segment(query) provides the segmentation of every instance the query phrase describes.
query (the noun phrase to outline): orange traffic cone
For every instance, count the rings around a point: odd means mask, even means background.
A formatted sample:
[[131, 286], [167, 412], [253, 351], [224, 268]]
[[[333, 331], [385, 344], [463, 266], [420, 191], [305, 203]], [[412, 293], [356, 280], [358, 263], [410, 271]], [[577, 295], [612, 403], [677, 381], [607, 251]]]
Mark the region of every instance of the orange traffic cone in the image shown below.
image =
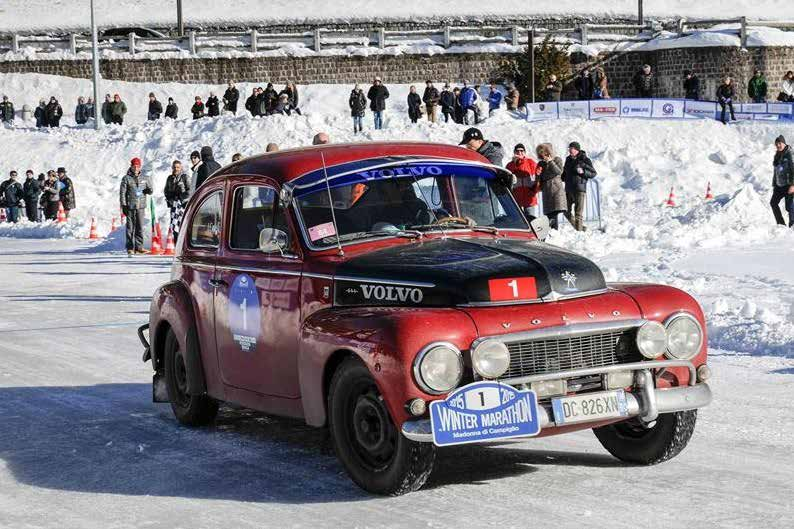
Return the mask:
[[115, 231], [117, 229], [116, 218], [117, 217], [113, 216], [110, 230], [111, 233]]
[[97, 233], [96, 218], [92, 216], [89, 235], [89, 239], [96, 240], [94, 239], [99, 239], [99, 237]]
[[63, 207], [62, 203], [59, 203], [59, 208], [57, 216], [57, 222], [59, 223], [63, 223], [67, 220], [64, 208]]
[[708, 181], [706, 194], [705, 196], [705, 200], [712, 200], [714, 197], [711, 190], [710, 183]]
[[674, 207], [676, 206], [674, 193], [674, 189], [675, 188], [671, 187], [670, 193], [668, 198], [665, 204], [669, 207]]
[[167, 236], [167, 240], [165, 248], [163, 252], [163, 255], [171, 256], [175, 255], [175, 245], [173, 235], [171, 228], [169, 228]]
[[150, 255], [160, 255], [163, 253], [162, 246], [154, 228], [152, 229], [151, 246]]

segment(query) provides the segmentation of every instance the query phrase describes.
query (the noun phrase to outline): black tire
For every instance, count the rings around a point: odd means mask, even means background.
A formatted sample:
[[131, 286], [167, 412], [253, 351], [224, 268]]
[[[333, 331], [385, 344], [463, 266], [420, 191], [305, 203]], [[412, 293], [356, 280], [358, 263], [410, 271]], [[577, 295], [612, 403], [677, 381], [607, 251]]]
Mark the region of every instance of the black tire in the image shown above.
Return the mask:
[[595, 435], [607, 451], [620, 460], [632, 463], [646, 465], [654, 465], [668, 460], [676, 456], [686, 447], [694, 432], [698, 410], [692, 410], [659, 415], [654, 426], [650, 428], [644, 428], [637, 419], [593, 429]]
[[354, 482], [368, 492], [384, 495], [400, 495], [420, 489], [431, 473], [435, 459], [435, 446], [431, 443], [420, 443], [408, 440], [396, 428], [368, 368], [355, 357], [344, 361], [338, 368], [331, 381], [328, 398], [328, 418], [332, 442], [338, 458]]
[[203, 426], [213, 422], [218, 412], [218, 403], [206, 395], [189, 395], [187, 388], [187, 370], [183, 352], [172, 330], [169, 330], [165, 340], [164, 355], [164, 372], [169, 400], [174, 414], [180, 423], [190, 426]]

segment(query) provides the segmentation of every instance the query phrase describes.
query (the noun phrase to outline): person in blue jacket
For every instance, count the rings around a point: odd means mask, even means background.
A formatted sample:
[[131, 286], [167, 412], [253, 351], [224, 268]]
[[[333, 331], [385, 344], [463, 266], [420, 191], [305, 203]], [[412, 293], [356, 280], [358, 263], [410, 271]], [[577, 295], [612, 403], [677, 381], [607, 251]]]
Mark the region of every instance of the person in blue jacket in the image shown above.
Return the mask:
[[489, 110], [489, 117], [496, 110], [500, 108], [502, 100], [502, 94], [497, 90], [496, 85], [492, 84], [490, 86], [490, 91], [488, 96]]
[[469, 111], [474, 112], [475, 124], [478, 124], [480, 120], [479, 109], [476, 103], [479, 97], [475, 89], [468, 85], [467, 81], [464, 81], [460, 94], [460, 102], [462, 110], [464, 124], [469, 124], [468, 115]]

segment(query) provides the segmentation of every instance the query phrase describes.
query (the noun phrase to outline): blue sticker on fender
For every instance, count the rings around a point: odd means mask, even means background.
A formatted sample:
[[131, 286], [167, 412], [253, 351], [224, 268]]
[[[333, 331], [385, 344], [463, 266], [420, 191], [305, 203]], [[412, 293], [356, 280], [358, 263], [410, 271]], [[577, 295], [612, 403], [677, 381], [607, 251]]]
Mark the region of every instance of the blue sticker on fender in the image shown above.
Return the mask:
[[229, 290], [229, 304], [228, 309], [229, 327], [234, 341], [246, 352], [253, 351], [256, 347], [260, 332], [261, 321], [260, 316], [260, 304], [257, 289], [253, 278], [245, 273], [236, 276]]
[[434, 401], [429, 405], [434, 445], [442, 446], [471, 443], [517, 437], [537, 435], [540, 431], [537, 397], [534, 391], [520, 391], [511, 386], [494, 382], [483, 381], [470, 384], [459, 389], [442, 401]]

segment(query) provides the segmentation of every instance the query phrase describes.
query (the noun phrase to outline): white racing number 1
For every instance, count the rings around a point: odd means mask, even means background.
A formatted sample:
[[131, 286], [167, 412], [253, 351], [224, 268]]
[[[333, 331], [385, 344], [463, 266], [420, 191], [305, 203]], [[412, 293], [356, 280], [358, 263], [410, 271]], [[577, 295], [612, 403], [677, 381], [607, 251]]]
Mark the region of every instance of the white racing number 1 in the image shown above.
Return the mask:
[[507, 283], [507, 285], [511, 287], [513, 294], [514, 299], [519, 297], [518, 284], [516, 279], [514, 279]]
[[243, 330], [247, 331], [247, 298], [244, 297], [240, 305], [240, 308], [242, 312], [243, 320]]

